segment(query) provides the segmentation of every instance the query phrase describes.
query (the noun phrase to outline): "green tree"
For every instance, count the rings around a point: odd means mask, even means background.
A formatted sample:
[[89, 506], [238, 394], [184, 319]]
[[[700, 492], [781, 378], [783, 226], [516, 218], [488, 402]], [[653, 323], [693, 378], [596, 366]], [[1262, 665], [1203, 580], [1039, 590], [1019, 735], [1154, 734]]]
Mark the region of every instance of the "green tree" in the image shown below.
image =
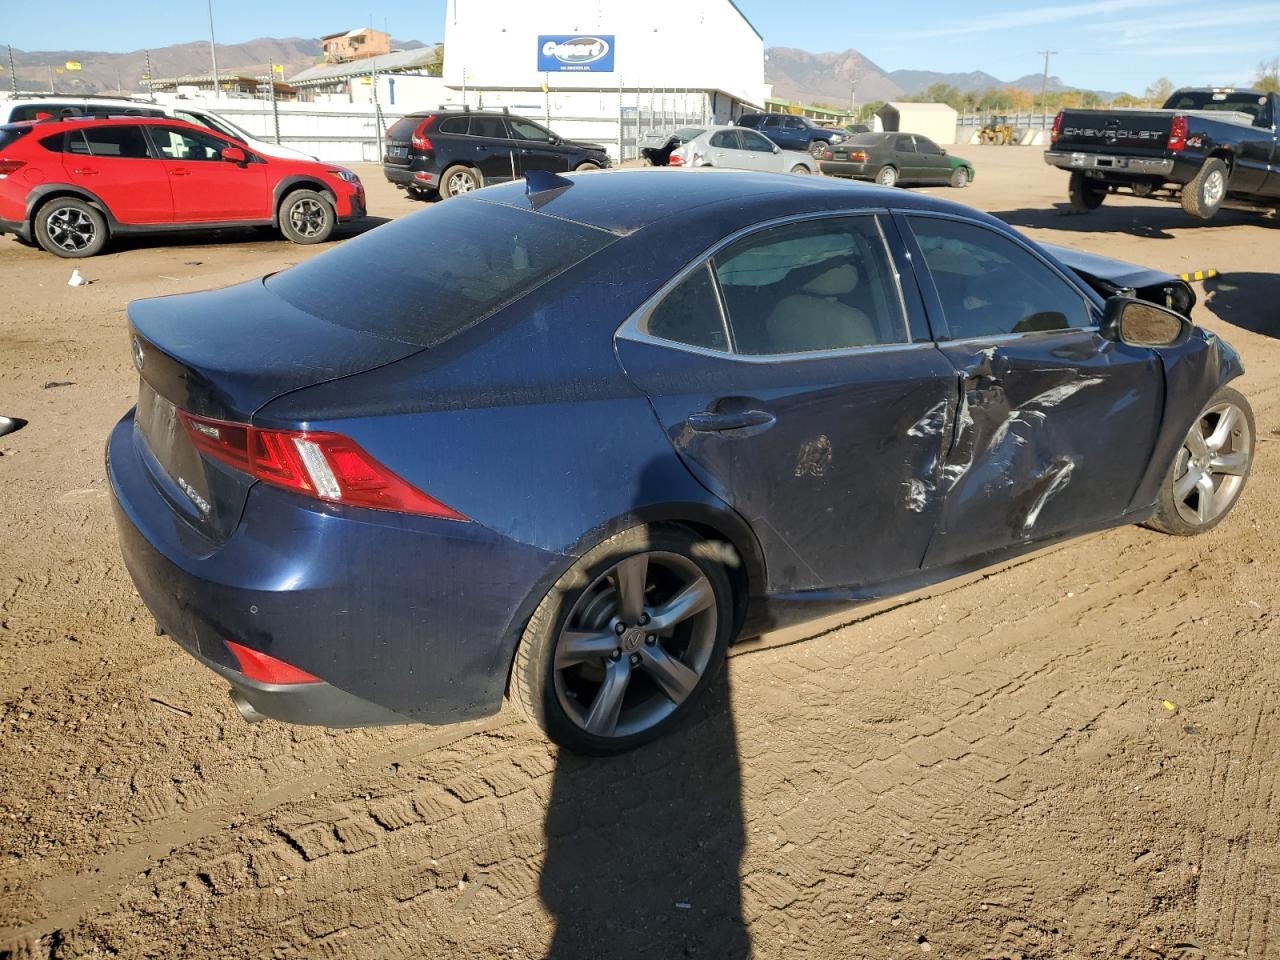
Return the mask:
[[1264, 61], [1259, 63], [1254, 81], [1254, 87], [1260, 91], [1280, 93], [1280, 58], [1274, 58], [1269, 61]]
[[1166, 77], [1161, 77], [1146, 89], [1145, 93], [1145, 97], [1147, 101], [1160, 105], [1164, 103], [1169, 97], [1173, 93], [1174, 87], [1171, 81]]
[[1102, 106], [1103, 100], [1101, 96], [1094, 91], [1085, 91], [1082, 96], [1082, 105], [1086, 108], [1096, 108]]

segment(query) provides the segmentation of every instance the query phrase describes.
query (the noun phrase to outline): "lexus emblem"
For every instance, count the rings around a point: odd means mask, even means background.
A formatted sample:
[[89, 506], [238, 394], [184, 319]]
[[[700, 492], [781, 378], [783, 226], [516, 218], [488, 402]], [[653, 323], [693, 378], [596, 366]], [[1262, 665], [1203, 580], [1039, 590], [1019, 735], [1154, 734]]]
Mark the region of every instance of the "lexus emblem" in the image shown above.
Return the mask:
[[145, 360], [143, 347], [139, 338], [135, 336], [132, 341], [132, 355], [134, 366], [139, 371], [143, 370], [144, 360]]

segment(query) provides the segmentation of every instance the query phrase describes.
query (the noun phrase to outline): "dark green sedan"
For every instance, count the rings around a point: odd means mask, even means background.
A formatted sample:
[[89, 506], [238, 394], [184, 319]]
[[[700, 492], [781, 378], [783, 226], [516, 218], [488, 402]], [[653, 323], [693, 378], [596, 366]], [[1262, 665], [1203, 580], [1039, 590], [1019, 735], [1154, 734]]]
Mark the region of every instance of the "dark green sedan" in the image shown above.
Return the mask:
[[975, 178], [975, 170], [969, 161], [951, 155], [928, 138], [918, 135], [896, 132], [857, 134], [825, 150], [819, 160], [820, 172], [831, 176], [870, 180], [885, 186], [894, 186], [899, 183], [942, 185], [963, 188]]

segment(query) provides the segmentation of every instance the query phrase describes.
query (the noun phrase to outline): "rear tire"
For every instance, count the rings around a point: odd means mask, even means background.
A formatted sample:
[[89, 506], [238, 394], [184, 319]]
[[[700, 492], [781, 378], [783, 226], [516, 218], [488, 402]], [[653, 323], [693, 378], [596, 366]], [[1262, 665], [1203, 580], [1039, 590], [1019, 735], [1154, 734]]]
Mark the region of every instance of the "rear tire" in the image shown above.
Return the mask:
[[810, 142], [808, 149], [809, 154], [816, 159], [820, 159], [829, 145], [826, 141], [820, 140], [814, 140]]
[[1096, 183], [1077, 170], [1070, 175], [1069, 188], [1069, 198], [1072, 210], [1078, 213], [1085, 213], [1098, 208], [1104, 201], [1108, 191], [1105, 185]]
[[[532, 615], [519, 644], [511, 674], [509, 698], [520, 713], [555, 742], [576, 753], [599, 756], [624, 752], [653, 741], [681, 723], [721, 668], [733, 627], [732, 589], [724, 565], [724, 545], [708, 543], [683, 525], [637, 526], [618, 533], [586, 553], [556, 582]], [[678, 597], [694, 598], [677, 617]]]
[[575, 167], [575, 172], [597, 172], [602, 169], [595, 164], [590, 162], [582, 162]]
[[1252, 409], [1247, 399], [1233, 388], [1223, 387], [1217, 391], [1193, 424], [1172, 463], [1159, 492], [1156, 514], [1146, 523], [1148, 527], [1172, 535], [1189, 536], [1210, 531], [1227, 516], [1242, 494], [1251, 471], [1256, 443], [1256, 426]]
[[1212, 219], [1218, 212], [1226, 196], [1229, 174], [1229, 169], [1224, 161], [1215, 157], [1206, 160], [1195, 177], [1182, 190], [1181, 201], [1184, 211], [1192, 216], [1205, 220]]
[[881, 186], [890, 187], [896, 186], [898, 179], [898, 172], [894, 166], [884, 166], [876, 175], [875, 182]]
[[34, 217], [36, 240], [42, 248], [58, 257], [75, 259], [95, 256], [103, 250], [108, 238], [108, 228], [105, 216], [99, 209], [85, 201], [74, 197], [60, 197], [49, 201], [38, 209]]
[[963, 167], [958, 167], [952, 171], [950, 179], [950, 187], [959, 189], [967, 187], [969, 180], [969, 176], [967, 168]]
[[446, 169], [440, 179], [440, 187], [439, 191], [441, 199], [448, 199], [458, 195], [480, 189], [484, 186], [483, 179], [480, 173], [474, 168], [461, 165], [455, 165]]
[[281, 203], [279, 215], [279, 230], [287, 240], [297, 244], [310, 245], [323, 242], [329, 238], [336, 224], [336, 214], [332, 204], [324, 194], [311, 190], [302, 189], [289, 193]]

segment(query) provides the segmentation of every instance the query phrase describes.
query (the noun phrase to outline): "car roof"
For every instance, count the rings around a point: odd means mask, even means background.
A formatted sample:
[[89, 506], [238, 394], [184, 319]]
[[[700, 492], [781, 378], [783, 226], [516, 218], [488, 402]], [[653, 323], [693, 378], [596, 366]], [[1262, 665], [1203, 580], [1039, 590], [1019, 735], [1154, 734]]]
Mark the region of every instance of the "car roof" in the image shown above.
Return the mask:
[[170, 116], [155, 116], [109, 115], [107, 116], [85, 116], [61, 118], [53, 117], [43, 120], [23, 121], [5, 126], [13, 128], [21, 128], [34, 127], [54, 129], [68, 129], [98, 126], [105, 124], [122, 124], [178, 126], [199, 132], [221, 136], [216, 132]]
[[686, 170], [664, 166], [567, 175], [572, 187], [549, 199], [531, 200], [522, 181], [496, 186], [459, 198], [464, 202], [493, 202], [527, 210], [533, 208], [544, 214], [625, 235], [698, 208], [700, 215], [724, 214], [724, 218], [752, 224], [785, 216], [834, 210], [887, 209], [917, 210], [957, 214], [985, 222], [1000, 224], [994, 218], [962, 205], [921, 194], [833, 178], [723, 170]]

